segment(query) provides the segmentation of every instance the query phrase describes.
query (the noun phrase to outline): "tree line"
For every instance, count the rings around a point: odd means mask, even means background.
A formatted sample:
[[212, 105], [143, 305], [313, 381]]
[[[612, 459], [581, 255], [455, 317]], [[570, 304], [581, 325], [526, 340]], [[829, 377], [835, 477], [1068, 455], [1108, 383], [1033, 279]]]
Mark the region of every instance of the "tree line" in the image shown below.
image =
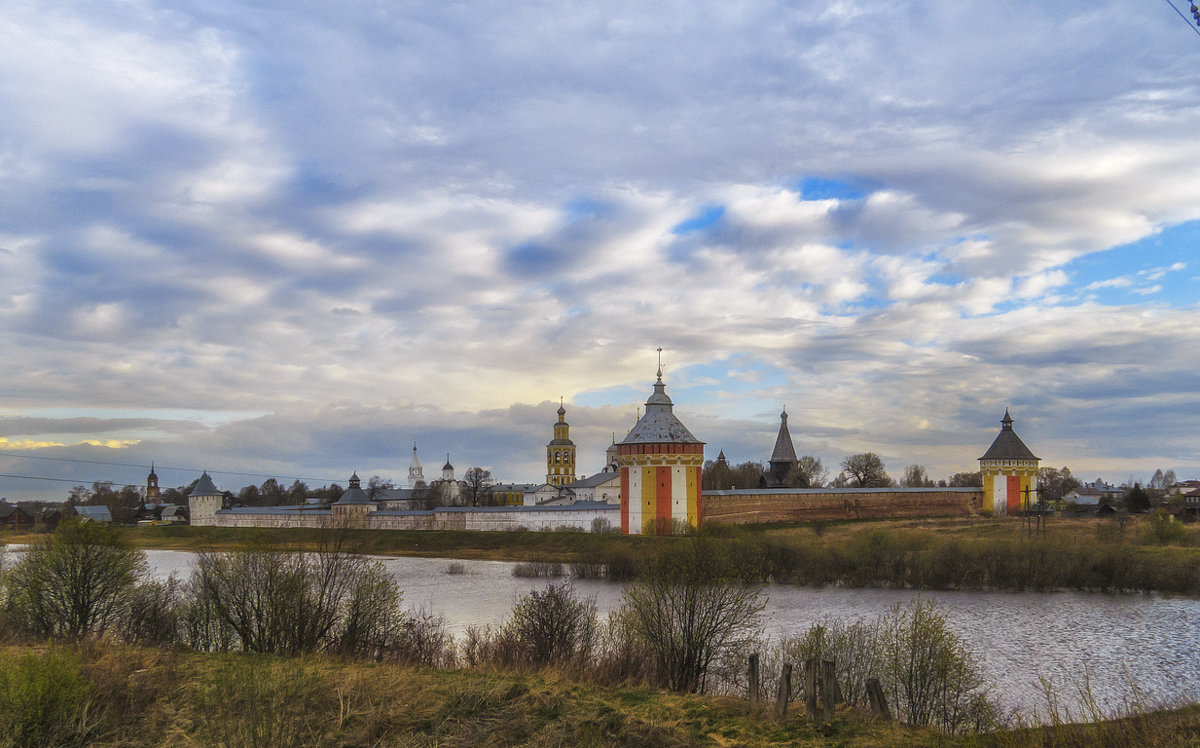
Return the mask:
[[[947, 478], [935, 481], [929, 477], [924, 465], [912, 464], [906, 466], [900, 479], [896, 480], [887, 472], [884, 462], [875, 452], [849, 454], [840, 464], [840, 471], [831, 477], [820, 458], [810, 455], [802, 455], [788, 473], [783, 483], [784, 487], [805, 488], [848, 488], [917, 487], [969, 487], [982, 485], [981, 471], [955, 473]], [[749, 461], [733, 465], [720, 460], [705, 462], [702, 474], [702, 488], [709, 490], [752, 489], [769, 487], [768, 468], [763, 462]]]

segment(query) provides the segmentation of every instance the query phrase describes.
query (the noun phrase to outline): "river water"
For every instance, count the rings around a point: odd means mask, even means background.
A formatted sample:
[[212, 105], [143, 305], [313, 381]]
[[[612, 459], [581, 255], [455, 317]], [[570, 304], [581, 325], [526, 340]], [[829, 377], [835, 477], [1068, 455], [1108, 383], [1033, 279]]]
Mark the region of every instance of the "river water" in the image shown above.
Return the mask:
[[[994, 696], [1006, 707], [1013, 707], [1030, 717], [1045, 704], [1038, 687], [1040, 675], [1057, 683], [1067, 704], [1087, 675], [1093, 695], [1109, 710], [1137, 701], [1146, 706], [1200, 700], [1200, 600], [1151, 594], [1119, 595], [1098, 593], [930, 592], [830, 587], [818, 589], [783, 585], [767, 585], [766, 632], [773, 639], [802, 634], [813, 622], [872, 618], [919, 595], [934, 602], [950, 627], [981, 659]], [[518, 597], [547, 585], [546, 580], [513, 577], [511, 562], [457, 561], [467, 573], [448, 574], [451, 560], [405, 557], [380, 559], [398, 580], [407, 607], [427, 609], [444, 617], [452, 634], [461, 634], [468, 626], [496, 623], [505, 617]], [[189, 576], [195, 553], [172, 551], [147, 551], [148, 559], [156, 576]], [[577, 580], [576, 591], [594, 597], [602, 617], [619, 606], [623, 585], [604, 581]], [[1137, 694], [1128, 686], [1137, 683]]]

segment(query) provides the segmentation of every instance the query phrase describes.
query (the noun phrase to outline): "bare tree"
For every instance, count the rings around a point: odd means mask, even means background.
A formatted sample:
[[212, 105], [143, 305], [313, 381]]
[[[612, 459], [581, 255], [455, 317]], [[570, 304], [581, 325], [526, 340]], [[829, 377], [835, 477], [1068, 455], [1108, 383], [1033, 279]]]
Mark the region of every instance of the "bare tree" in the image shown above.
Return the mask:
[[758, 634], [764, 603], [759, 586], [743, 583], [733, 566], [721, 558], [703, 538], [698, 536], [684, 547], [668, 549], [646, 561], [637, 580], [626, 588], [618, 615], [619, 623], [638, 646], [651, 654], [659, 684], [676, 691], [703, 692], [706, 688], [710, 667], [716, 659], [728, 651], [737, 649]]
[[145, 554], [131, 547], [118, 529], [106, 524], [82, 521], [76, 518], [64, 518], [51, 537], [32, 545], [21, 560], [7, 575], [4, 581], [7, 614], [18, 626], [40, 636], [64, 636], [74, 638], [97, 634], [116, 624], [125, 613], [137, 581], [146, 571]]
[[489, 504], [492, 493], [493, 482], [490, 471], [479, 467], [471, 467], [465, 473], [463, 479], [463, 499], [469, 506], [479, 506]]
[[395, 488], [394, 483], [388, 479], [384, 479], [377, 475], [373, 475], [367, 482], [366, 492], [369, 499], [373, 501], [378, 499], [381, 493], [386, 490], [391, 490]]
[[788, 485], [805, 488], [818, 488], [823, 486], [828, 478], [828, 473], [819, 458], [809, 455], [805, 455], [800, 457], [797, 463], [790, 471], [787, 479]]
[[847, 484], [854, 487], [887, 487], [894, 484], [885, 469], [884, 463], [876, 453], [861, 453], [847, 456], [841, 464]]

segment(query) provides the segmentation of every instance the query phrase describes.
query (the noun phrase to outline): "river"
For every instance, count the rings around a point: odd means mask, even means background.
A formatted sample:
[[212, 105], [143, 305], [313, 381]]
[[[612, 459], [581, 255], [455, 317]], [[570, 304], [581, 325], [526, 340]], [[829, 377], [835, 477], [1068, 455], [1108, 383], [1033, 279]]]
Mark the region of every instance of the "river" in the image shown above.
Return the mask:
[[[783, 585], [767, 585], [766, 630], [772, 639], [801, 634], [815, 621], [869, 619], [917, 596], [934, 602], [952, 630], [979, 656], [996, 699], [1029, 715], [1045, 704], [1039, 690], [1039, 674], [1066, 688], [1066, 703], [1087, 673], [1093, 693], [1104, 707], [1115, 708], [1138, 699], [1145, 706], [1200, 701], [1200, 600], [1152, 594], [1123, 595], [1073, 592], [1040, 593], [911, 591], [830, 587], [818, 589]], [[517, 597], [546, 585], [546, 580], [513, 577], [511, 562], [459, 561], [467, 573], [448, 574], [450, 560], [408, 557], [380, 559], [399, 582], [406, 606], [426, 609], [445, 617], [450, 631], [460, 635], [468, 626], [494, 623], [506, 617]], [[186, 578], [196, 554], [176, 551], [147, 551], [154, 574], [164, 578], [173, 573]], [[574, 584], [579, 593], [594, 596], [601, 616], [619, 606], [623, 585], [604, 581], [579, 580]], [[1131, 693], [1129, 683], [1137, 683], [1140, 693]]]

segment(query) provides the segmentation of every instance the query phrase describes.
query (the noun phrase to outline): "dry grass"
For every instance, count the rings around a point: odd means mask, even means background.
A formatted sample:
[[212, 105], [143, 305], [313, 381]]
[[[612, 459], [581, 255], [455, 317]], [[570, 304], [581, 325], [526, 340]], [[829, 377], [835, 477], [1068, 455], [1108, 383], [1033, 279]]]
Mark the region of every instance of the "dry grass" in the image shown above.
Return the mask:
[[[499, 670], [437, 671], [392, 664], [356, 663], [321, 657], [285, 658], [229, 654], [212, 655], [90, 644], [73, 651], [80, 672], [91, 684], [89, 745], [164, 748], [204, 745], [243, 746], [371, 746], [663, 746], [989, 746], [1020, 748], [1036, 746], [1183, 746], [1200, 744], [1200, 706], [1084, 725], [1062, 725], [959, 737], [879, 722], [853, 710], [841, 709], [830, 724], [813, 724], [795, 710], [781, 720], [765, 707], [750, 713], [743, 701], [731, 698], [673, 694], [641, 686], [607, 687], [581, 682], [553, 671], [518, 674]], [[30, 651], [27, 647], [0, 648], [0, 658], [10, 661]]]

